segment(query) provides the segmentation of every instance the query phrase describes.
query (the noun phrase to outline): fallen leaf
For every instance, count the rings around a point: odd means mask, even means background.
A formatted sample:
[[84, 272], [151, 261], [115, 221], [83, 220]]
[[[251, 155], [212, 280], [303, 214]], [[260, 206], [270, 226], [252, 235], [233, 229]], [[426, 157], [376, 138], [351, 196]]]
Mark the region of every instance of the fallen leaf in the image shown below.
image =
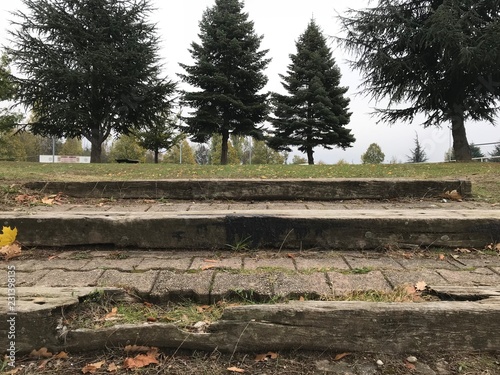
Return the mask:
[[451, 190], [453, 191], [448, 191], [443, 194], [443, 198], [454, 200], [460, 202], [462, 202], [463, 198], [458, 192], [457, 190]]
[[53, 196], [53, 198], [47, 197], [43, 197], [45, 198], [42, 198], [41, 202], [44, 204], [48, 205], [52, 205], [53, 204], [55, 199]]
[[417, 282], [415, 286], [416, 291], [425, 291], [427, 288], [427, 283], [423, 281], [419, 281], [421, 282]]
[[471, 250], [464, 248], [458, 248], [454, 250], [456, 251], [454, 252], [465, 253], [471, 253]]
[[156, 322], [157, 320], [157, 318], [155, 317], [147, 317], [146, 320], [148, 322]]
[[17, 228], [12, 229], [9, 227], [5, 227], [4, 225], [2, 232], [2, 234], [0, 234], [0, 246], [5, 246], [13, 244], [15, 241], [18, 233]]
[[20, 246], [17, 242], [12, 244], [4, 246], [0, 248], [0, 255], [5, 259], [3, 260], [8, 260], [10, 259], [21, 255], [21, 248]]
[[211, 309], [211, 306], [207, 305], [203, 305], [201, 306], [197, 306], [197, 308], [196, 308], [198, 313], [202, 313], [206, 311]]
[[268, 360], [269, 359], [276, 359], [278, 358], [278, 354], [273, 352], [269, 352], [265, 354], [260, 354], [256, 355], [255, 360], [257, 362], [263, 362]]
[[111, 365], [110, 363], [107, 369], [108, 372], [117, 372], [119, 368], [118, 367], [115, 363], [111, 363]]
[[50, 256], [46, 259], [48, 260], [52, 260], [57, 259], [60, 257], [57, 255], [53, 255], [51, 256]]
[[30, 353], [30, 357], [36, 357], [41, 358], [39, 357], [49, 358], [53, 356], [53, 353], [49, 352], [48, 351], [46, 347], [43, 347], [38, 350], [34, 350]]
[[56, 359], [68, 359], [69, 357], [67, 353], [62, 351], [63, 352], [60, 352], [56, 355], [53, 357]]
[[208, 270], [218, 267], [215, 265], [203, 265], [205, 266], [201, 266], [201, 270], [204, 271], [204, 270]]
[[305, 300], [306, 299], [302, 296], [300, 296], [299, 299], [300, 302], [304, 302]]
[[83, 374], [94, 373], [96, 373], [99, 369], [103, 368], [102, 367], [105, 363], [105, 361], [99, 361], [101, 362], [91, 363], [93, 364], [88, 364], [84, 367], [81, 370]]
[[439, 260], [441, 260], [441, 261], [445, 260], [446, 256], [444, 254], [440, 254], [439, 256]]
[[149, 354], [138, 354], [136, 357], [132, 358], [126, 358], [123, 365], [123, 368], [128, 369], [133, 369], [142, 368], [148, 366], [152, 364], [159, 364], [158, 360], [155, 357], [152, 353], [147, 353]]
[[41, 361], [39, 364], [37, 368], [40, 370], [45, 370], [46, 366], [49, 361], [49, 359], [44, 359], [46, 360]]
[[235, 367], [231, 367], [226, 369], [229, 370], [227, 371], [238, 373], [245, 373], [245, 370], [244, 370], [240, 368]]
[[118, 310], [117, 307], [113, 307], [111, 311], [105, 316], [104, 320], [111, 320], [116, 319], [118, 314]]
[[204, 262], [209, 263], [216, 263], [220, 262], [218, 260], [206, 259], [205, 258]]
[[406, 294], [411, 295], [415, 294], [417, 291], [415, 287], [416, 286], [411, 285], [407, 285], [405, 288]]
[[287, 256], [288, 258], [295, 259], [295, 255], [291, 253], [288, 253]]
[[342, 353], [335, 356], [334, 361], [339, 361], [344, 358], [350, 355], [351, 355], [351, 353], [345, 352], [346, 353]]
[[149, 308], [153, 307], [153, 304], [149, 302], [145, 302], [147, 301], [143, 302], [144, 306], [148, 307]]

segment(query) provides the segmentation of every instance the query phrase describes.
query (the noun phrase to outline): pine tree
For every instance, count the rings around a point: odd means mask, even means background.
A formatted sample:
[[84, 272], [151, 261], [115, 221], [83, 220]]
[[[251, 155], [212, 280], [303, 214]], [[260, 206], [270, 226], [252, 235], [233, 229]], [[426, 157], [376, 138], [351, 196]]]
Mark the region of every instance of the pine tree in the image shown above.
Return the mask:
[[269, 140], [270, 147], [280, 150], [292, 151], [289, 146], [297, 146], [300, 151], [306, 153], [309, 164], [314, 164], [313, 149], [318, 146], [322, 146], [327, 149], [337, 146], [343, 148], [351, 147], [355, 139], [349, 129], [344, 128], [350, 121], [351, 113], [348, 112], [349, 99], [343, 97], [349, 88], [340, 86], [341, 73], [335, 62], [330, 49], [327, 45], [326, 40], [316, 23], [312, 19], [305, 32], [301, 35], [296, 43], [297, 53], [290, 55], [292, 62], [288, 67], [287, 75], [281, 75], [283, 87], [288, 91], [288, 95], [273, 94], [274, 116], [271, 121], [275, 128], [274, 137]]
[[263, 137], [262, 130], [257, 126], [265, 120], [268, 112], [267, 94], [259, 93], [268, 81], [263, 72], [270, 60], [264, 58], [268, 50], [259, 50], [262, 38], [254, 33], [254, 23], [248, 20], [248, 14], [243, 12], [243, 2], [236, 0], [216, 0], [215, 5], [204, 12], [200, 25], [200, 35], [201, 43], [192, 42], [190, 52], [195, 62], [194, 65], [179, 64], [187, 73], [179, 75], [183, 81], [199, 90], [183, 92], [183, 101], [196, 110], [192, 116], [185, 119], [187, 124], [185, 132], [191, 135], [194, 142], [205, 143], [216, 133], [222, 136], [221, 164], [228, 164], [228, 143], [230, 135], [250, 135], [259, 139]]
[[419, 141], [418, 134], [416, 134], [415, 141], [415, 145], [414, 149], [411, 150], [411, 155], [407, 156], [408, 160], [408, 162], [413, 163], [422, 163], [427, 161], [428, 159], [424, 149], [422, 147]]
[[136, 136], [141, 147], [153, 152], [153, 160], [156, 165], [159, 161], [159, 155], [162, 150], [169, 150], [180, 142], [182, 137], [176, 130], [176, 118], [174, 118], [167, 113], [162, 116], [158, 116], [147, 128], [137, 133]]
[[17, 19], [11, 34], [14, 44], [8, 51], [20, 73], [15, 81], [17, 88], [16, 101], [36, 113], [34, 120], [30, 125], [32, 131], [36, 134], [69, 138], [86, 137], [91, 143], [91, 162], [100, 162], [102, 145], [111, 134], [125, 134], [154, 122], [158, 115], [165, 112], [171, 106], [167, 98], [174, 92], [175, 84], [160, 76], [161, 66], [159, 62], [156, 27], [146, 19], [152, 11], [150, 0], [77, 0], [23, 0], [28, 12], [16, 11]]
[[381, 120], [393, 124], [401, 120], [411, 122], [420, 112], [426, 115], [424, 126], [442, 126], [443, 122], [451, 121], [454, 152], [458, 161], [471, 161], [471, 154], [466, 134], [465, 120], [484, 120], [494, 123], [498, 109], [497, 102], [500, 97], [500, 26], [500, 1], [455, 0], [378, 0], [378, 5], [367, 9], [350, 11], [347, 17], [340, 17], [346, 37], [341, 40], [347, 50], [353, 53], [355, 57], [350, 66], [361, 71], [363, 91], [377, 100], [387, 97], [390, 101], [388, 107], [376, 110]]
[[379, 145], [375, 143], [372, 143], [364, 154], [362, 154], [361, 159], [363, 164], [378, 164], [382, 163], [385, 159], [385, 155], [382, 151]]
[[[0, 102], [8, 102], [15, 97], [16, 88], [11, 75], [10, 66], [9, 68], [10, 61], [7, 55], [4, 52], [0, 58]], [[16, 127], [17, 123], [21, 120], [22, 116], [18, 113], [15, 113], [11, 111], [2, 103], [2, 108], [0, 108], [0, 137], [2, 132], [8, 133]]]

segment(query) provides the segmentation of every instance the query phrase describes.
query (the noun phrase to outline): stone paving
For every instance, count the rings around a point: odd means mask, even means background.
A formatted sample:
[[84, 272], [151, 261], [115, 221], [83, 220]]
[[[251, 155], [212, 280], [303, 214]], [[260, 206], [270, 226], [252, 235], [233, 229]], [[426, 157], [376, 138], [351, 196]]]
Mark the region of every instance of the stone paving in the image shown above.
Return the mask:
[[[124, 288], [142, 296], [149, 296], [163, 301], [190, 298], [201, 303], [212, 303], [235, 295], [260, 300], [302, 297], [316, 299], [342, 295], [355, 291], [374, 291], [389, 292], [404, 285], [414, 285], [422, 280], [429, 285], [478, 286], [500, 286], [500, 256], [492, 254], [463, 254], [451, 251], [445, 254], [434, 252], [416, 252], [370, 253], [353, 251], [345, 252], [319, 252], [309, 251], [299, 252], [259, 251], [243, 253], [221, 252], [99, 251], [53, 251], [45, 258], [39, 259], [34, 249], [29, 254], [37, 259], [10, 260], [9, 265], [16, 267], [17, 287], [117, 287]], [[7, 271], [6, 266], [0, 271], [1, 287], [6, 287]]]

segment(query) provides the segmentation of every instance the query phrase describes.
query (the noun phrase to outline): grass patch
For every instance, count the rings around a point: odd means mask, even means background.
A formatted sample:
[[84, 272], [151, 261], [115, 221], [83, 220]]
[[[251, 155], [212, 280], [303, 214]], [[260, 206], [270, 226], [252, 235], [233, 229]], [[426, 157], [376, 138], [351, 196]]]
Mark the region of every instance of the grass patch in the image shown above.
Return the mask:
[[433, 300], [437, 301], [440, 299], [416, 292], [410, 288], [402, 286], [395, 289], [395, 290], [388, 292], [371, 290], [373, 291], [353, 291], [342, 295], [328, 296], [322, 296], [321, 300], [326, 301], [349, 301], [389, 303], [401, 302], [420, 302]]

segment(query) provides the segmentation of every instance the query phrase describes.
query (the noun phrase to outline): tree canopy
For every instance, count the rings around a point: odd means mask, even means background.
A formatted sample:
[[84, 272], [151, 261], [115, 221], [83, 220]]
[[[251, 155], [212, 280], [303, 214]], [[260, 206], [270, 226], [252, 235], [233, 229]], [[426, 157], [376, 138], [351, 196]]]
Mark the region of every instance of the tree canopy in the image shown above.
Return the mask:
[[377, 109], [381, 120], [394, 123], [399, 120], [412, 121], [418, 113], [426, 115], [424, 126], [440, 125], [450, 120], [453, 138], [453, 146], [457, 160], [466, 161], [471, 159], [465, 126], [465, 120], [485, 120], [493, 123], [497, 112], [500, 93], [500, 19], [500, 1], [459, 0], [378, 0], [378, 5], [367, 9], [350, 11], [346, 17], [340, 17], [346, 36], [340, 40], [346, 48], [354, 54], [355, 58], [350, 65], [362, 73], [362, 90], [377, 100], [389, 98], [388, 108]]
[[330, 49], [319, 27], [312, 19], [305, 32], [301, 35], [296, 43], [297, 53], [290, 55], [291, 61], [286, 75], [280, 75], [283, 87], [287, 90], [288, 95], [273, 94], [274, 114], [271, 121], [275, 129], [273, 136], [269, 141], [270, 146], [279, 150], [291, 151], [290, 146], [298, 146], [299, 151], [306, 153], [309, 164], [314, 164], [313, 149], [319, 145], [329, 150], [334, 146], [338, 146], [344, 149], [351, 146], [355, 139], [350, 130], [344, 127], [349, 123], [351, 114], [348, 110], [349, 100], [343, 96], [349, 88], [340, 86], [341, 73], [335, 62]]
[[221, 164], [228, 164], [228, 143], [230, 135], [249, 135], [259, 139], [262, 138], [262, 131], [258, 125], [264, 121], [268, 113], [267, 94], [260, 92], [268, 81], [263, 72], [270, 60], [265, 58], [267, 50], [259, 50], [262, 38], [255, 33], [253, 22], [248, 20], [248, 14], [243, 12], [243, 2], [236, 0], [216, 0], [215, 5], [204, 12], [200, 25], [200, 43], [192, 42], [190, 50], [195, 65], [179, 64], [187, 73], [179, 75], [182, 80], [197, 89], [193, 91], [184, 91], [183, 101], [195, 110], [193, 114], [185, 119], [187, 125], [184, 130], [192, 136], [192, 141], [205, 143], [215, 134], [222, 135]]
[[161, 66], [159, 62], [156, 28], [147, 18], [152, 10], [149, 0], [89, 0], [85, 1], [63, 0], [23, 0], [28, 12], [15, 12], [16, 19], [11, 34], [14, 44], [8, 51], [21, 74], [14, 80], [17, 86], [16, 101], [36, 113], [30, 127], [35, 134], [62, 137], [86, 137], [91, 143], [91, 161], [100, 162], [102, 144], [112, 133], [127, 134], [132, 130], [148, 125], [169, 108], [168, 97], [174, 92], [175, 84], [160, 75]]

